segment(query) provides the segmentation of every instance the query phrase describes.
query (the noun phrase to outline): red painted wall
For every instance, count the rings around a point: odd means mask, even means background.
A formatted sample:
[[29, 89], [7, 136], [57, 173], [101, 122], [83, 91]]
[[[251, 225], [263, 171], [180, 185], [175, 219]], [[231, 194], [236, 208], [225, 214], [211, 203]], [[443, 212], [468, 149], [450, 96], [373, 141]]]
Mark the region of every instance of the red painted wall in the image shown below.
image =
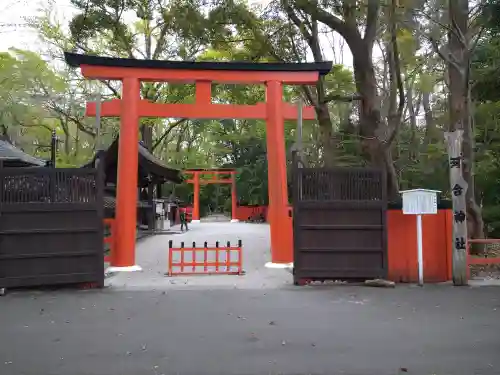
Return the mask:
[[[388, 278], [396, 282], [418, 282], [417, 244], [416, 231], [416, 215], [405, 215], [399, 210], [387, 210], [388, 244]], [[452, 218], [452, 211], [448, 209], [440, 209], [436, 215], [422, 215], [424, 274], [424, 281], [428, 283], [449, 281], [452, 277], [451, 262], [452, 246], [451, 242]]]
[[[416, 216], [403, 214], [401, 209], [389, 209], [387, 213], [388, 239], [388, 279], [398, 282], [418, 282], [417, 246], [416, 231]], [[422, 219], [423, 235], [424, 281], [431, 283], [451, 280], [452, 276], [451, 262], [452, 258], [452, 246], [451, 242], [452, 230], [452, 211], [448, 209], [439, 209], [437, 215], [424, 215]], [[250, 216], [263, 212], [267, 220], [267, 206], [237, 206], [237, 218], [241, 221], [245, 221]]]
[[[418, 276], [416, 225], [416, 216], [403, 214], [401, 209], [389, 209], [387, 213], [388, 239], [388, 279], [398, 282], [418, 282]], [[452, 211], [448, 209], [440, 209], [436, 215], [426, 215], [422, 216], [423, 236], [424, 281], [430, 283], [450, 281], [452, 277], [452, 246], [451, 242], [452, 228]], [[250, 217], [263, 213], [267, 221], [267, 206], [238, 206], [236, 211], [237, 219], [245, 222]], [[188, 211], [193, 210], [189, 206]]]
[[240, 221], [247, 221], [249, 217], [257, 216], [261, 214], [263, 214], [266, 220], [267, 220], [267, 206], [237, 206], [236, 213], [236, 218]]

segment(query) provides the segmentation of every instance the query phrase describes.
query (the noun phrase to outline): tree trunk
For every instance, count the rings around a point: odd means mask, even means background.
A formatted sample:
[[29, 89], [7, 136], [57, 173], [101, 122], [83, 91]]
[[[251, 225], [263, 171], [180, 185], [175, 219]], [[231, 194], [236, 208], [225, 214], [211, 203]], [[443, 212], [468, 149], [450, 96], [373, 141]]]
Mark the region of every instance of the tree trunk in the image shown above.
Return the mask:
[[70, 134], [65, 132], [64, 135], [64, 152], [67, 158], [68, 157], [70, 156], [71, 148], [70, 141], [71, 139]]
[[392, 159], [391, 148], [387, 146], [384, 141], [388, 137], [386, 125], [382, 123], [380, 112], [380, 102], [378, 97], [375, 73], [371, 57], [368, 53], [358, 53], [354, 53], [354, 68], [356, 87], [358, 92], [362, 98], [360, 113], [360, 133], [362, 150], [372, 165], [385, 169], [387, 174], [387, 189], [389, 199], [396, 198], [399, 193], [399, 184], [396, 171]]
[[[140, 129], [141, 139], [144, 145], [149, 151], [153, 151], [153, 135], [152, 122], [150, 118], [140, 119]], [[154, 103], [156, 100], [155, 96], [156, 92], [153, 85], [149, 83], [146, 83], [141, 85], [141, 97]]]
[[[360, 126], [361, 148], [367, 160], [373, 165], [385, 169], [387, 173], [387, 188], [390, 199], [398, 196], [399, 187], [397, 175], [392, 159], [390, 144], [392, 140], [389, 135], [388, 128], [381, 119], [380, 106], [380, 100], [377, 89], [376, 79], [372, 57], [373, 44], [376, 38], [380, 14], [381, 1], [377, 0], [366, 0], [366, 23], [363, 38], [360, 34], [357, 9], [353, 4], [357, 2], [347, 0], [335, 2], [338, 6], [332, 7], [323, 2], [321, 7], [317, 1], [297, 0], [293, 2], [294, 7], [311, 16], [313, 20], [321, 22], [340, 34], [346, 41], [353, 55], [354, 72], [357, 91], [361, 98], [360, 119]], [[392, 2], [392, 9], [396, 6], [396, 2]], [[341, 14], [340, 18], [335, 14]], [[393, 16], [390, 22], [394, 22]]]
[[141, 124], [141, 138], [143, 142], [145, 147], [150, 151], [152, 151], [153, 141], [153, 134], [152, 127], [148, 122], [143, 120]]
[[12, 142], [8, 132], [8, 128], [3, 124], [0, 124], [0, 130], [1, 128], [0, 135], [0, 140], [2, 140], [11, 144], [12, 144]]
[[431, 110], [430, 101], [430, 93], [424, 91], [422, 94], [422, 103], [424, 111], [425, 123], [425, 128], [424, 145], [427, 147], [433, 141], [435, 132], [435, 125], [433, 115]]
[[468, 0], [449, 0], [450, 31], [448, 36], [449, 40], [450, 60], [448, 64], [450, 97], [449, 95], [450, 121], [449, 131], [463, 130], [462, 152], [463, 156], [462, 170], [463, 176], [469, 187], [466, 194], [468, 231], [470, 238], [484, 238], [484, 224], [480, 208], [475, 199], [474, 178], [474, 133], [471, 125], [469, 67], [468, 34]]
[[[336, 147], [334, 139], [333, 127], [327, 102], [325, 100], [326, 94], [325, 81], [324, 77], [320, 77], [316, 85], [316, 95], [313, 94], [311, 90], [305, 88], [306, 95], [310, 105], [314, 106], [317, 117], [319, 129], [319, 145], [323, 153], [322, 161], [324, 166], [331, 167], [335, 165], [336, 153]], [[315, 62], [323, 62], [324, 60], [319, 40], [319, 34], [318, 21], [313, 18], [309, 21], [309, 17], [305, 17], [305, 19], [301, 19], [298, 13], [292, 8], [288, 0], [281, 0], [284, 8], [290, 20], [298, 29], [307, 43], [312, 53]], [[301, 56], [296, 51], [296, 59], [300, 60]]]
[[413, 102], [413, 84], [408, 84], [406, 89], [407, 91], [407, 106], [409, 114], [410, 122], [410, 135], [409, 156], [410, 160], [414, 161], [418, 161], [419, 139], [417, 136], [417, 114], [415, 110], [415, 106]]
[[333, 129], [329, 111], [327, 103], [323, 103], [315, 106], [319, 128], [320, 134], [320, 144], [323, 151], [323, 165], [326, 167], [331, 167], [335, 165], [336, 153], [336, 147], [333, 135]]
[[80, 147], [80, 130], [77, 128], [76, 127], [75, 134], [75, 140], [74, 155], [75, 159], [77, 159], [79, 155]]

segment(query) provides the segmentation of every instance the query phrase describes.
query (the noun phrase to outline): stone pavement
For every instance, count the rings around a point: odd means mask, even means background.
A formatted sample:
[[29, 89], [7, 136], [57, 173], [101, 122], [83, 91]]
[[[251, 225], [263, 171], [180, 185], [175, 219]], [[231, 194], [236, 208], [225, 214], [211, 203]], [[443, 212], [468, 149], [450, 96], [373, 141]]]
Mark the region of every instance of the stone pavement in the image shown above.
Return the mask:
[[[285, 270], [268, 269], [264, 267], [265, 263], [270, 261], [269, 234], [269, 224], [232, 223], [228, 222], [202, 222], [195, 224], [191, 224], [188, 231], [181, 234], [167, 235], [158, 235], [141, 240], [137, 245], [136, 256], [137, 264], [143, 268], [143, 272], [125, 273], [120, 273], [107, 278], [106, 285], [116, 289], [143, 290], [162, 290], [184, 288], [202, 288], [215, 289], [219, 288], [258, 289], [281, 288], [292, 285], [293, 281], [292, 275]], [[201, 247], [205, 241], [210, 245], [215, 245], [216, 240], [225, 245], [228, 240], [235, 245], [240, 239], [243, 244], [243, 268], [246, 274], [241, 276], [235, 275], [178, 276], [170, 277], [166, 276], [168, 264], [168, 241], [173, 240], [174, 247], [180, 246], [182, 240], [188, 248], [194, 241]]]

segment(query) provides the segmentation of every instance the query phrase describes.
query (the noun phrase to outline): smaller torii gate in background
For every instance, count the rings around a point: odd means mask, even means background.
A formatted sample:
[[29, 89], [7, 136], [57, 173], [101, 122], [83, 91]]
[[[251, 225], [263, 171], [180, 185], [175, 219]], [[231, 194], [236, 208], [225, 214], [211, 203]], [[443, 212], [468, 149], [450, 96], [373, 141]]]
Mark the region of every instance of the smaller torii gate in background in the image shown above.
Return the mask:
[[[271, 262], [281, 264], [293, 263], [293, 235], [292, 220], [289, 216], [284, 121], [298, 119], [298, 107], [283, 101], [283, 85], [315, 85], [321, 75], [327, 74], [331, 70], [332, 62], [312, 63], [276, 63], [167, 61], [112, 58], [69, 53], [65, 53], [65, 60], [69, 66], [80, 68], [83, 76], [88, 79], [119, 80], [123, 83], [121, 99], [104, 102], [101, 109], [101, 117], [120, 117], [120, 130], [118, 159], [115, 234], [116, 232], [115, 253], [112, 266], [117, 270], [130, 271], [142, 269], [135, 263], [137, 192], [138, 165], [139, 123], [141, 117], [217, 119], [258, 119], [266, 121], [266, 136], [268, 167], [269, 218], [271, 241]], [[169, 82], [185, 84], [195, 84], [195, 103], [154, 103], [141, 99], [141, 82]], [[266, 87], [266, 102], [250, 105], [220, 104], [212, 102], [212, 83], [262, 85]], [[304, 107], [302, 114], [303, 119], [315, 119], [314, 107]], [[96, 103], [87, 103], [87, 116], [96, 116]]]
[[[237, 171], [233, 169], [191, 169], [183, 171], [185, 172], [183, 173], [191, 177], [185, 182], [193, 184], [193, 203], [192, 222], [195, 223], [200, 222], [200, 203], [199, 199], [200, 193], [200, 185], [209, 184], [231, 184], [231, 201], [232, 211], [231, 222], [238, 222], [236, 213], [237, 211], [237, 201], [236, 178]], [[209, 177], [209, 179], [204, 179], [201, 177]]]

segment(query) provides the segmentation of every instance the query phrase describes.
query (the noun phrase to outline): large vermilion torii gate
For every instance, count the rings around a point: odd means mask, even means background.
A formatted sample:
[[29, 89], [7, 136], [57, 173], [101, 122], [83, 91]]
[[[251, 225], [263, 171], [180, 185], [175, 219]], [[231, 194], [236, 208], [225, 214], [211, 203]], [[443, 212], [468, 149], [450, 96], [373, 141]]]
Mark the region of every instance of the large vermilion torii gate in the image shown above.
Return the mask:
[[[188, 62], [121, 59], [65, 53], [66, 62], [73, 67], [80, 67], [83, 76], [89, 79], [122, 80], [122, 99], [102, 103], [101, 115], [107, 117], [121, 117], [118, 159], [116, 213], [115, 228], [116, 232], [115, 253], [113, 266], [124, 271], [141, 269], [135, 263], [135, 250], [137, 183], [138, 154], [139, 118], [144, 117], [217, 119], [266, 119], [266, 138], [268, 161], [269, 213], [272, 263], [289, 263], [293, 261], [293, 241], [292, 222], [288, 215], [288, 201], [284, 120], [297, 118], [298, 108], [283, 102], [283, 85], [314, 85], [321, 75], [327, 74], [331, 70], [332, 62], [296, 64], [233, 62]], [[140, 99], [140, 81], [183, 83], [196, 85], [195, 104], [173, 104], [153, 103]], [[213, 104], [211, 100], [211, 83], [240, 84], [266, 84], [266, 102], [250, 105]], [[315, 119], [315, 113], [311, 106], [303, 109], [303, 119]], [[87, 116], [96, 116], [96, 103], [87, 103]]]

